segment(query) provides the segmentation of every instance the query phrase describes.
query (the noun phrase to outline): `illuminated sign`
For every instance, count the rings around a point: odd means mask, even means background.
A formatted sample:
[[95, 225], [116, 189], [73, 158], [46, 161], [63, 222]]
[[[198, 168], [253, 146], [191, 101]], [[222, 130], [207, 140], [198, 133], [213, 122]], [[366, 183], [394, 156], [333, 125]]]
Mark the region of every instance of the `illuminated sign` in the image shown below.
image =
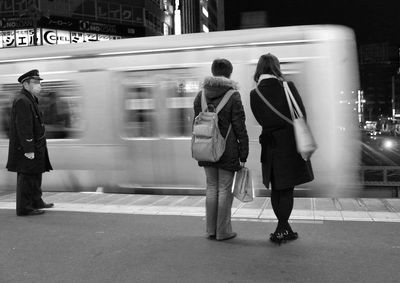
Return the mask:
[[3, 31], [1, 32], [2, 36], [2, 47], [5, 48], [14, 47], [16, 46], [15, 35], [15, 31], [11, 30], [13, 31]]
[[[34, 29], [29, 29], [25, 30], [16, 30], [15, 35], [16, 46], [18, 47], [27, 46], [31, 46], [35, 45], [34, 42]], [[41, 45], [40, 29], [39, 31], [38, 29], [36, 33], [37, 37], [37, 44], [40, 45]]]
[[68, 31], [58, 30], [57, 33], [57, 44], [70, 44], [71, 42], [71, 33]]
[[84, 41], [84, 33], [82, 32], [71, 32], [71, 43], [83, 43]]
[[42, 31], [43, 41], [43, 45], [52, 45], [57, 44], [57, 34], [56, 30], [52, 30], [44, 29]]
[[[64, 30], [50, 29], [37, 29], [37, 45], [50, 45], [63, 44], [80, 43], [98, 41], [104, 41], [121, 39], [121, 36], [100, 34], [81, 32], [72, 32]], [[21, 47], [34, 45], [34, 29], [20, 29], [16, 30], [0, 31], [0, 48]]]

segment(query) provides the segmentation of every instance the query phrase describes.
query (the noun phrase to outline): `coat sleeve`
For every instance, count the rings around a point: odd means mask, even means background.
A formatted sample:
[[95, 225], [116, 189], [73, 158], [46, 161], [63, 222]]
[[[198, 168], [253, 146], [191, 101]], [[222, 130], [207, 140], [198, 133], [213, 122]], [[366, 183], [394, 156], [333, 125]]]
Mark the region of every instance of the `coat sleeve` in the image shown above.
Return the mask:
[[198, 116], [201, 111], [201, 92], [199, 92], [195, 98], [194, 101], [193, 105], [194, 111], [194, 118]]
[[301, 110], [303, 114], [305, 119], [307, 118], [306, 111], [300, 95], [293, 82], [289, 81], [288, 84], [289, 87], [295, 99]]
[[257, 95], [253, 89], [250, 94], [250, 104], [252, 112], [254, 116], [258, 123], [262, 126], [263, 124], [263, 120], [261, 116], [261, 113], [259, 113], [258, 109], [260, 105], [258, 105], [256, 99], [256, 95]]
[[15, 114], [16, 128], [17, 134], [23, 149], [24, 153], [34, 152], [34, 143], [33, 134], [33, 123], [32, 110], [30, 104], [26, 101], [20, 98], [15, 104]]
[[236, 137], [239, 143], [239, 157], [241, 162], [246, 162], [249, 152], [249, 140], [245, 123], [245, 113], [239, 92], [237, 92], [232, 96], [233, 101], [232, 108], [232, 127]]

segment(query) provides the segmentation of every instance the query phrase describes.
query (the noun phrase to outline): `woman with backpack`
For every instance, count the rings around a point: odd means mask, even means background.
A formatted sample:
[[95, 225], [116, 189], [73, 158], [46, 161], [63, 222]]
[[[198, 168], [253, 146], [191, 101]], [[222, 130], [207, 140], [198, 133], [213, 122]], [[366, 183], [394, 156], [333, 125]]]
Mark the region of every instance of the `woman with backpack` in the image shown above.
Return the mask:
[[[225, 59], [217, 59], [213, 61], [211, 69], [213, 76], [206, 77], [203, 83], [203, 90], [199, 92], [194, 101], [194, 113], [196, 118], [204, 109], [202, 109], [202, 96], [206, 98], [207, 111], [214, 111], [227, 93], [231, 96], [218, 113], [218, 127], [222, 137], [226, 140], [224, 152], [217, 162], [206, 161], [198, 161], [199, 166], [204, 167], [206, 178], [206, 230], [208, 239], [215, 239], [220, 241], [234, 238], [237, 234], [232, 231], [231, 220], [231, 210], [233, 198], [231, 191], [234, 176], [234, 172], [239, 170], [245, 163], [248, 156], [249, 149], [248, 138], [245, 122], [245, 114], [240, 95], [237, 89], [236, 83], [230, 79], [233, 68], [231, 63]], [[233, 94], [230, 90], [234, 90]]]
[[[261, 158], [263, 183], [267, 189], [271, 183], [271, 202], [273, 210], [278, 220], [278, 224], [274, 233], [270, 234], [270, 240], [279, 244], [288, 240], [296, 240], [299, 234], [293, 231], [288, 221], [293, 208], [294, 197], [293, 194], [295, 186], [312, 181], [314, 177], [309, 158], [311, 153], [302, 157], [297, 151], [293, 126], [280, 116], [262, 100], [266, 99], [270, 105], [282, 115], [291, 120], [291, 116], [288, 102], [285, 93], [283, 85], [284, 79], [280, 69], [280, 63], [277, 57], [271, 54], [261, 55], [258, 63], [254, 77], [257, 87], [250, 92], [250, 100], [251, 108], [255, 118], [262, 127], [262, 132], [259, 139], [261, 146]], [[292, 82], [287, 83], [304, 116], [306, 116], [305, 111], [300, 95]]]

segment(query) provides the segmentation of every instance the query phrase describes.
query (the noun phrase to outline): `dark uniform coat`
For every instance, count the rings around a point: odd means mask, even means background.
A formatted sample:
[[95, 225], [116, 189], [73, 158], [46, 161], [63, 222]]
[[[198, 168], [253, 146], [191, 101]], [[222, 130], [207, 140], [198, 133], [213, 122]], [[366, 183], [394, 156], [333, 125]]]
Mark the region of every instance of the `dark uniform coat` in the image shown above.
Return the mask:
[[[41, 173], [52, 170], [52, 167], [50, 163], [46, 144], [45, 129], [42, 114], [38, 108], [38, 102], [37, 98], [31, 95], [28, 91], [23, 88], [13, 101], [10, 118], [10, 134], [8, 162], [6, 167], [10, 171], [24, 173]], [[24, 153], [34, 152], [35, 156], [33, 160], [26, 158]]]
[[[208, 166], [220, 168], [229, 171], [236, 171], [240, 170], [240, 165], [239, 160], [242, 162], [246, 162], [249, 151], [249, 142], [245, 122], [245, 114], [239, 92], [235, 91], [226, 104], [218, 114], [218, 126], [222, 136], [225, 138], [230, 124], [232, 124], [231, 130], [226, 141], [226, 145], [224, 153], [218, 162], [208, 162], [202, 161], [198, 162], [199, 166]], [[233, 89], [238, 90], [235, 82], [229, 79], [222, 77], [208, 77], [204, 80], [203, 89], [208, 105], [211, 104], [216, 108], [227, 91]], [[201, 111], [201, 92], [199, 92], [194, 101], [194, 106], [195, 118]]]
[[[295, 140], [293, 126], [273, 112], [263, 101], [259, 96], [255, 90], [251, 90], [250, 97], [251, 109], [257, 121], [262, 127], [262, 132], [259, 139], [262, 148], [261, 155], [263, 182], [267, 188], [271, 182], [272, 189], [284, 189], [291, 188], [297, 185], [312, 181], [314, 177], [310, 161], [304, 161], [299, 153], [297, 152]], [[291, 120], [289, 107], [283, 87], [282, 82], [274, 78], [260, 80], [258, 87], [263, 96], [280, 112]], [[300, 95], [292, 82], [288, 82], [290, 88], [304, 115], [306, 114]]]

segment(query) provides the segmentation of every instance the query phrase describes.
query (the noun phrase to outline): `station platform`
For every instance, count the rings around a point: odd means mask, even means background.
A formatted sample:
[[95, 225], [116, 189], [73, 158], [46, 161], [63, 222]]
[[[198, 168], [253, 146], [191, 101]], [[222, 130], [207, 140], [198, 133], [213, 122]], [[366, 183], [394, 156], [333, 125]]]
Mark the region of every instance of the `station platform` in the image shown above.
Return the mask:
[[400, 199], [374, 199], [296, 198], [291, 220], [292, 228], [300, 234], [297, 240], [278, 245], [269, 241], [269, 233], [274, 231], [276, 224], [269, 198], [259, 197], [247, 204], [234, 201], [232, 212], [232, 226], [238, 237], [225, 241], [207, 240], [205, 230], [205, 196], [111, 194], [74, 192], [45, 192], [43, 197], [46, 202], [54, 202], [55, 206], [42, 215], [17, 217], [15, 213], [15, 193], [0, 193], [0, 283], [50, 282], [99, 283], [121, 282], [168, 283], [206, 283], [325, 282], [399, 282], [400, 274]]
[[[82, 212], [157, 215], [205, 216], [205, 196], [154, 195], [132, 194], [117, 194], [85, 192], [45, 192], [42, 197], [47, 202], [54, 202], [55, 206], [52, 211], [69, 211]], [[400, 222], [400, 198], [395, 198], [295, 198], [294, 207], [291, 217], [292, 221], [322, 221], [326, 220], [337, 221], [364, 221], [387, 222]], [[256, 197], [253, 202], [242, 203], [235, 199], [232, 208], [232, 218], [237, 219], [244, 219], [250, 221], [272, 221], [276, 219], [271, 207], [270, 198], [262, 197]], [[15, 193], [6, 193], [0, 196], [0, 209], [15, 209]]]

